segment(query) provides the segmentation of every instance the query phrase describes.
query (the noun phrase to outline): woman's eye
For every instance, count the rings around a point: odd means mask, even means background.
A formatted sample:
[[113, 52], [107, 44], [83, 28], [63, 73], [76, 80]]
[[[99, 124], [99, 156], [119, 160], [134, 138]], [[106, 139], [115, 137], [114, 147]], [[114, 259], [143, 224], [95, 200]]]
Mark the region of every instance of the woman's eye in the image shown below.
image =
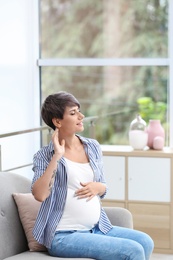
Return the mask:
[[81, 113], [81, 111], [79, 110], [77, 111], [73, 111], [72, 110], [71, 115], [75, 115], [77, 113]]

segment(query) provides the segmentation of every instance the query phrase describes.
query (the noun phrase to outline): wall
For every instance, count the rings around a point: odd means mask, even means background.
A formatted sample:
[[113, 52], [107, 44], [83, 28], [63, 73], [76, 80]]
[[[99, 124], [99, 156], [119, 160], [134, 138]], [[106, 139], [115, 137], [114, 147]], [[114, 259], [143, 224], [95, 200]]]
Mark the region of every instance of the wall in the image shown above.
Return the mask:
[[[36, 62], [39, 56], [38, 9], [38, 0], [0, 0], [0, 30], [1, 34], [0, 47], [0, 125], [0, 134], [10, 132], [33, 128], [40, 126], [40, 115], [39, 117], [40, 106], [39, 69]], [[19, 136], [0, 139], [2, 158], [2, 170], [10, 169], [18, 165], [25, 164], [32, 162], [33, 153], [40, 147], [40, 140], [39, 133], [30, 133]], [[31, 167], [17, 171], [31, 178], [32, 174]]]

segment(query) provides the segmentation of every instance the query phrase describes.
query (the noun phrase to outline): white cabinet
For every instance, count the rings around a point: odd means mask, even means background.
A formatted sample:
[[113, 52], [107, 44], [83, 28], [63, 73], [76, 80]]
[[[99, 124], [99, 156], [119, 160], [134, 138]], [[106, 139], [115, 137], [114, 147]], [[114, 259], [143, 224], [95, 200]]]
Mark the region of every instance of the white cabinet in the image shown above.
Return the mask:
[[128, 157], [128, 200], [150, 201], [161, 202], [170, 202], [170, 180], [171, 182], [170, 176], [171, 162], [170, 158], [159, 158], [151, 157], [153, 158], [141, 157]]
[[105, 156], [103, 157], [104, 167], [104, 171], [106, 179], [106, 182], [108, 186], [108, 192], [106, 196], [106, 199], [119, 200], [124, 200], [125, 198], [125, 159], [126, 158], [117, 156], [118, 157], [112, 156]]
[[103, 206], [121, 206], [129, 209], [133, 216], [134, 228], [148, 233], [154, 241], [155, 247], [153, 251], [163, 253], [169, 253], [173, 254], [173, 176], [173, 150], [166, 148], [162, 151], [149, 150], [143, 151], [136, 151], [128, 146], [117, 146], [103, 145], [102, 148], [106, 180], [108, 185], [109, 191], [106, 197], [102, 202]]

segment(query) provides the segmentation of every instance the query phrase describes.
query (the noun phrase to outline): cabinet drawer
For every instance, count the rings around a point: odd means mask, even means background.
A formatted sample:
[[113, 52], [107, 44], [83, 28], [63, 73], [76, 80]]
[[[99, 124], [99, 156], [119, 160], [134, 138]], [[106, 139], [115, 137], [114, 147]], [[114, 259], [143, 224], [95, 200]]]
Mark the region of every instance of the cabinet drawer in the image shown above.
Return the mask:
[[142, 231], [150, 235], [154, 241], [155, 247], [155, 249], [160, 248], [165, 249], [169, 249], [171, 245], [170, 240], [171, 242], [171, 238], [170, 213], [170, 206], [168, 205], [145, 204], [136, 203], [129, 203], [128, 208], [132, 214], [133, 216], [134, 228], [138, 230]]
[[125, 208], [125, 203], [123, 202], [112, 200], [103, 199], [102, 202], [102, 206], [105, 207], [120, 207]]
[[128, 160], [128, 170], [129, 168], [128, 177], [129, 184], [128, 197], [129, 200], [151, 201], [160, 202], [170, 202], [170, 182], [171, 162], [170, 158], [155, 158], [149, 157], [151, 158], [139, 157], [129, 157]]
[[104, 166], [104, 170], [107, 186], [108, 184], [108, 192], [106, 196], [106, 199], [119, 200], [124, 200], [125, 198], [125, 157], [117, 156], [104, 156], [103, 159]]

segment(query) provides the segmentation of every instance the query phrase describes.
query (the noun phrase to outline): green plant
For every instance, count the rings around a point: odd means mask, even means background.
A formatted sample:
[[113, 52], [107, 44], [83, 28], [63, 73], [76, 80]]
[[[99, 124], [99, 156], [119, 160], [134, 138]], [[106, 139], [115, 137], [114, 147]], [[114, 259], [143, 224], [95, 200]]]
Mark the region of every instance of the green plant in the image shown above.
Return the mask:
[[151, 97], [140, 97], [142, 98], [138, 98], [137, 101], [139, 112], [139, 113], [144, 120], [148, 123], [150, 119], [159, 119], [162, 123], [165, 121], [165, 117], [167, 108], [167, 106], [165, 102], [158, 101], [154, 101]]

